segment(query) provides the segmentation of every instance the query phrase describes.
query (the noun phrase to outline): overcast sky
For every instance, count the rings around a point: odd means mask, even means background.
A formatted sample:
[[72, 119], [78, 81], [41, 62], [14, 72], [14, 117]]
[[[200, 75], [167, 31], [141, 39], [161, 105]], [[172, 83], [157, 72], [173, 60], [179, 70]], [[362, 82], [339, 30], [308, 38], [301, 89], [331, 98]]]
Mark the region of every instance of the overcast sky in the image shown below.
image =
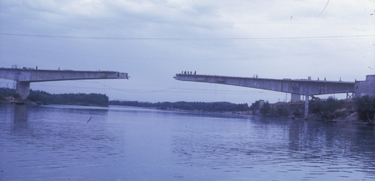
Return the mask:
[[[290, 95], [270, 91], [214, 84], [178, 81], [173, 79], [174, 75], [184, 70], [195, 71], [200, 74], [252, 77], [255, 73], [261, 78], [279, 78], [306, 79], [310, 76], [314, 79], [325, 77], [329, 80], [339, 80], [348, 81], [365, 80], [365, 76], [375, 72], [375, 0], [272, 0], [268, 1], [254, 0], [188, 0], [172, 1], [158, 0], [148, 1], [136, 0], [132, 1], [124, 0], [67, 0], [61, 1], [39, 0], [0, 0], [0, 66], [9, 68], [15, 64], [19, 67], [33, 67], [37, 66], [41, 69], [103, 70], [110, 70], [130, 73], [130, 80], [61, 81], [57, 82], [31, 83], [31, 89], [42, 90], [52, 93], [98, 93], [107, 94], [111, 100], [118, 99], [156, 102], [161, 101], [226, 101], [238, 103], [251, 103], [259, 99], [275, 102], [290, 99]], [[1, 86], [13, 88], [13, 82], [0, 79]]]

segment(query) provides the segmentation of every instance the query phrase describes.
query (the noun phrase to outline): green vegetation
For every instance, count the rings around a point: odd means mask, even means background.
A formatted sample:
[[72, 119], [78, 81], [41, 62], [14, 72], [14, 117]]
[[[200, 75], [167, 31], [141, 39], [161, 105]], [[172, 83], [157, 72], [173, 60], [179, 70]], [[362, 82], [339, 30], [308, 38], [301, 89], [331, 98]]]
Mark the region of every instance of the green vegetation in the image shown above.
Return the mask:
[[120, 101], [116, 100], [114, 101], [109, 101], [110, 106], [111, 105], [121, 105], [125, 106], [144, 107], [148, 108], [153, 107], [159, 109], [168, 109], [187, 110], [191, 110], [209, 112], [225, 112], [242, 111], [246, 111], [250, 110], [247, 103], [243, 104], [237, 104], [226, 102], [214, 102], [210, 103], [198, 102], [182, 102], [184, 101], [176, 102], [165, 102], [151, 103], [147, 102], [129, 101]]
[[281, 106], [277, 107], [277, 108], [274, 114], [278, 117], [286, 117], [290, 116], [290, 112], [292, 112], [285, 106]]
[[2, 101], [6, 100], [6, 97], [10, 96], [14, 98], [16, 100], [21, 101], [21, 96], [17, 93], [16, 93], [15, 89], [4, 88], [0, 88], [0, 101]]
[[107, 96], [103, 94], [98, 94], [94, 93], [88, 94], [81, 93], [75, 94], [69, 93], [71, 94], [52, 94], [42, 91], [35, 91], [31, 90], [30, 94], [27, 99], [31, 101], [43, 104], [56, 104], [77, 105], [93, 105], [104, 106], [108, 106], [108, 96]]
[[[289, 117], [293, 115], [291, 114], [293, 109], [296, 105], [298, 106], [301, 104], [287, 103], [278, 103], [271, 105], [267, 100], [259, 110], [260, 115], [266, 116], [269, 117]], [[297, 112], [299, 114], [295, 114], [294, 117], [299, 117], [301, 113]]]
[[262, 107], [261, 107], [259, 111], [260, 113], [261, 114], [266, 115], [270, 113], [270, 111], [273, 111], [273, 108], [272, 110], [268, 101], [267, 101], [265, 102], [264, 103]]
[[315, 100], [309, 101], [309, 112], [317, 115], [319, 120], [329, 121], [335, 119], [342, 119], [350, 115], [354, 110], [354, 105], [351, 101], [347, 100], [338, 100], [332, 97], [329, 97], [328, 99], [324, 101], [320, 100]]
[[4, 98], [4, 100], [6, 96], [12, 96], [16, 95], [16, 91], [14, 89], [4, 88], [0, 88], [0, 97]]
[[[331, 121], [335, 119], [343, 119], [351, 115], [355, 110], [355, 105], [353, 100], [338, 100], [331, 97], [325, 100], [316, 99], [318, 100], [313, 100], [309, 101], [309, 109], [310, 117], [317, 120], [327, 121]], [[264, 116], [273, 117], [282, 117], [299, 118], [303, 118], [304, 114], [304, 102], [301, 101], [296, 103], [280, 103], [270, 104], [266, 101], [263, 106], [263, 107], [259, 109], [259, 114]], [[259, 106], [259, 101], [253, 103], [250, 109], [255, 112]]]
[[[325, 100], [318, 99], [309, 101], [309, 119], [324, 121], [342, 120], [349, 121], [358, 122], [356, 121], [368, 122], [374, 124], [375, 122], [375, 97], [364, 96], [359, 98], [354, 99], [338, 100], [332, 97]], [[296, 117], [302, 118], [304, 115], [304, 102], [301, 101], [296, 103], [277, 103], [272, 105], [267, 102], [264, 103], [263, 107], [259, 110], [259, 101], [257, 101], [251, 105], [249, 109], [255, 113], [258, 109], [260, 115], [272, 117]]]
[[4, 101], [5, 99], [5, 98], [1, 92], [0, 93], [0, 101]]
[[19, 94], [16, 93], [14, 89], [4, 88], [0, 88], [0, 100], [3, 101], [8, 100], [13, 101], [15, 100], [19, 102], [27, 102], [29, 101], [34, 102], [40, 104], [56, 104], [79, 105], [89, 105], [104, 106], [108, 106], [108, 96], [101, 94], [85, 94], [81, 93], [77, 94], [52, 94], [42, 91], [37, 91], [31, 90], [29, 95], [26, 100], [22, 100], [22, 99]]
[[255, 103], [252, 103], [251, 107], [250, 105], [250, 110], [254, 111], [259, 109], [259, 107], [260, 101], [256, 101]]
[[375, 112], [375, 97], [363, 96], [365, 97], [356, 98], [356, 110], [358, 115], [358, 119], [367, 122], [374, 122]]

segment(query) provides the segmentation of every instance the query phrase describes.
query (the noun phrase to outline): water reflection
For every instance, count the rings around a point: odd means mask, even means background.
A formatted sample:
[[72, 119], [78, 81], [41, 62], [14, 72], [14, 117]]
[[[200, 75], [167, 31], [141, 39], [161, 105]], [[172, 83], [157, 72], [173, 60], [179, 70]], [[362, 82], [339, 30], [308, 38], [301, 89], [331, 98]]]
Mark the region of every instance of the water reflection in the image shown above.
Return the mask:
[[[53, 180], [171, 180], [178, 178], [180, 180], [339, 180], [344, 177], [350, 180], [362, 179], [375, 180], [375, 154], [374, 127], [360, 125], [262, 118], [230, 115], [210, 115], [206, 114], [129, 108], [105, 108], [74, 106], [14, 106], [5, 107], [0, 105], [0, 120], [0, 146], [4, 149], [0, 151], [0, 170], [4, 170], [3, 179], [8, 180], [37, 180], [44, 177]], [[86, 123], [91, 116], [91, 121]]]
[[29, 129], [28, 124], [28, 117], [29, 107], [25, 105], [9, 105], [12, 107], [10, 108], [14, 110], [14, 122], [13, 131], [16, 132], [21, 132], [26, 130]]
[[14, 122], [15, 124], [18, 123], [26, 122], [28, 119], [28, 110], [29, 110], [28, 106], [24, 105], [14, 105]]
[[38, 110], [44, 113], [53, 111], [54, 112], [58, 112], [62, 114], [84, 114], [88, 114], [94, 116], [100, 116], [100, 117], [104, 116], [104, 117], [108, 115], [108, 107], [103, 107], [85, 106], [81, 106], [63, 105], [50, 105], [46, 106], [42, 106], [38, 107]]
[[[122, 146], [124, 141], [120, 135], [116, 133], [120, 130], [108, 123], [108, 109], [103, 108], [87, 107], [72, 108], [61, 106], [39, 106], [11, 105], [0, 107], [0, 116], [6, 116], [0, 122], [0, 147], [5, 148], [0, 154], [3, 164], [0, 162], [0, 168], [10, 173], [10, 168], [15, 167], [17, 171], [23, 170], [23, 173], [28, 173], [30, 169], [39, 174], [39, 170], [48, 171], [55, 169], [66, 169], [70, 166], [76, 166], [83, 163], [94, 165], [105, 159], [109, 162], [112, 162], [120, 156], [124, 151]], [[26, 179], [31, 174], [15, 175], [17, 179], [12, 180], [36, 180], [40, 178]], [[6, 159], [3, 156], [5, 155], [12, 158]], [[91, 121], [87, 124], [87, 120], [92, 117]], [[7, 165], [6, 169], [1, 166]], [[13, 153], [20, 153], [18, 156]]]
[[309, 176], [324, 175], [335, 173], [336, 175], [346, 177], [348, 173], [354, 170], [366, 173], [368, 178], [375, 179], [375, 154], [374, 127], [362, 126], [350, 124], [330, 123], [311, 121], [283, 120], [257, 118], [253, 117], [245, 127], [245, 122], [239, 120], [235, 121], [237, 125], [233, 125], [226, 122], [226, 129], [208, 129], [206, 133], [196, 132], [193, 134], [189, 131], [174, 138], [174, 153], [176, 154], [180, 164], [187, 165], [194, 165], [209, 166], [213, 169], [231, 170], [235, 165], [237, 169], [244, 168], [253, 168], [262, 165], [268, 165], [278, 167], [278, 172], [303, 171]]

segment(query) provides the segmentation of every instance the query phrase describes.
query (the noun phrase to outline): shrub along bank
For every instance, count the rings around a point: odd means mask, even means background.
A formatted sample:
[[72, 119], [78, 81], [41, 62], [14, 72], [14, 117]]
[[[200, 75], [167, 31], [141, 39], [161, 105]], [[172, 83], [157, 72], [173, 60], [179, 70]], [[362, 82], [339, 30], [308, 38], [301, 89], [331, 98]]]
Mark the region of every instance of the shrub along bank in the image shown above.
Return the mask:
[[[364, 97], [354, 99], [338, 100], [334, 98], [330, 97], [324, 100], [318, 99], [309, 101], [309, 111], [310, 115], [307, 118], [322, 121], [338, 121], [361, 122], [366, 122], [372, 124], [375, 122], [375, 97], [364, 96]], [[295, 103], [282, 103], [270, 104], [266, 101], [263, 106], [259, 111], [259, 114], [264, 116], [275, 117], [303, 118], [304, 114], [304, 103], [303, 101]], [[255, 101], [250, 108], [251, 110], [255, 110], [259, 107], [259, 103]]]
[[363, 121], [374, 123], [375, 115], [375, 97], [363, 96], [365, 97], [357, 98], [356, 101], [356, 110], [358, 115], [358, 119], [362, 120]]

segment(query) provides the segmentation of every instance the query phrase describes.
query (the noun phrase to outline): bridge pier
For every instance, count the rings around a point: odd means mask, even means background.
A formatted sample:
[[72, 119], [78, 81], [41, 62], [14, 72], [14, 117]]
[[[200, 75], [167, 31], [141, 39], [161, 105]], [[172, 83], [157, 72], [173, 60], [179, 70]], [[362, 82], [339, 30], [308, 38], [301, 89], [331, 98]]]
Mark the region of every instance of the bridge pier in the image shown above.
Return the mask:
[[26, 99], [28, 96], [30, 92], [30, 82], [24, 81], [17, 81], [16, 88], [16, 93], [17, 93], [23, 98], [21, 99]]

